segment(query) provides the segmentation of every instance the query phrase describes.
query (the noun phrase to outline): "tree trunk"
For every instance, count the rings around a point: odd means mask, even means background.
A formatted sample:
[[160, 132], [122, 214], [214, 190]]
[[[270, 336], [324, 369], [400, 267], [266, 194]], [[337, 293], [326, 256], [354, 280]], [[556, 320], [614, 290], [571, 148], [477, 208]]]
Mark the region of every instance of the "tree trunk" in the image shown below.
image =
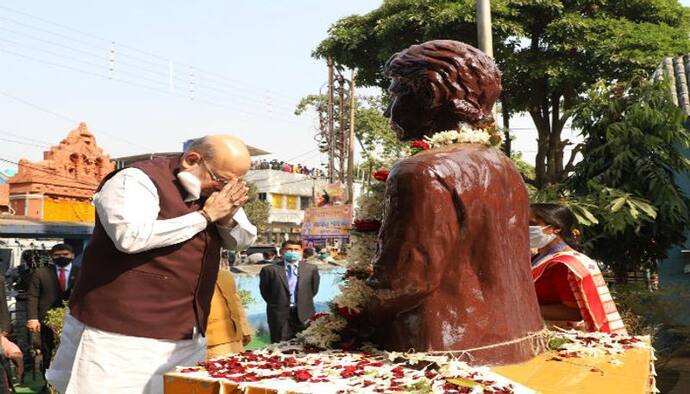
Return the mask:
[[[554, 93], [550, 99], [550, 115], [551, 123], [548, 146], [548, 160], [546, 165], [547, 169], [547, 184], [554, 184], [560, 181], [559, 176], [562, 171], [562, 165], [561, 132], [562, 128], [559, 127], [560, 121], [560, 94]], [[561, 158], [561, 165], [559, 168], [559, 151]]]
[[510, 158], [512, 151], [512, 143], [510, 133], [510, 114], [506, 108], [505, 103], [502, 103], [502, 116], [504, 132], [504, 137], [503, 150], [506, 155]]
[[616, 266], [614, 270], [615, 282], [617, 284], [625, 284], [627, 283], [628, 275], [627, 267], [624, 262], [617, 262]]
[[537, 108], [536, 110], [530, 110], [530, 114], [537, 129], [538, 133], [538, 138], [537, 142], [538, 144], [537, 153], [535, 159], [535, 179], [536, 187], [539, 189], [543, 188], [547, 183], [546, 170], [547, 172], [547, 158], [549, 142], [550, 129], [548, 119], [543, 118], [541, 108]]
[[536, 183], [538, 188], [543, 188], [549, 185], [559, 183], [565, 174], [563, 160], [565, 143], [561, 139], [562, 131], [568, 116], [561, 116], [560, 105], [560, 94], [556, 93], [549, 98], [544, 99], [542, 104], [529, 111], [538, 132], [538, 148], [535, 163]]

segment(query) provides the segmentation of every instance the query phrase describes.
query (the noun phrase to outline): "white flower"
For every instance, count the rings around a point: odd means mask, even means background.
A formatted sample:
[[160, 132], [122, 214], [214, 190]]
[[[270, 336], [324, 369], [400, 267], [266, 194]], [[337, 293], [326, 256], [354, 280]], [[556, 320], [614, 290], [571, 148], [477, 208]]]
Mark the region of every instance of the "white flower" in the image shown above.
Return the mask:
[[348, 253], [348, 268], [357, 271], [366, 271], [374, 258], [376, 250], [377, 237], [376, 233], [358, 233], [354, 232], [351, 236], [351, 244]]
[[475, 129], [464, 126], [457, 130], [449, 130], [436, 133], [430, 137], [426, 137], [425, 140], [429, 143], [432, 148], [435, 148], [456, 143], [467, 143], [480, 144], [490, 146], [491, 135], [484, 129]]
[[347, 280], [344, 284], [340, 286], [342, 293], [335, 297], [334, 302], [338, 307], [347, 308], [357, 312], [361, 312], [363, 306], [367, 300], [371, 298], [373, 291], [366, 283], [364, 280], [359, 279], [352, 277]]
[[336, 342], [340, 340], [339, 332], [346, 328], [347, 322], [343, 317], [330, 314], [319, 318], [312, 322], [299, 336], [303, 340], [305, 344], [324, 349], [328, 349]]

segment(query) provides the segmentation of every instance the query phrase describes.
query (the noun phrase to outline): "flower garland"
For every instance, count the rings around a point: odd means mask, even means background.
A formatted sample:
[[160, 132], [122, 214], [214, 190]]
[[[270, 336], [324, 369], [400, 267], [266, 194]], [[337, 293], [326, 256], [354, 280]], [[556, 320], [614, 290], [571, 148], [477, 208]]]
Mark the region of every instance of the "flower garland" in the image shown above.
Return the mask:
[[490, 146], [498, 146], [502, 141], [502, 136], [494, 124], [486, 127], [472, 128], [464, 126], [461, 127], [457, 130], [444, 131], [436, 133], [430, 137], [426, 137], [425, 140], [433, 149], [441, 146], [459, 143], [469, 143], [480, 144]]
[[[365, 282], [371, 272], [371, 263], [375, 256], [378, 232], [380, 228], [384, 210], [385, 184], [390, 172], [388, 168], [381, 168], [371, 175], [376, 181], [370, 185], [367, 193], [362, 194], [357, 201], [348, 257], [349, 261], [346, 274], [340, 287], [341, 292], [330, 304], [330, 314], [320, 314], [311, 320], [308, 326], [298, 337], [305, 345], [320, 349], [330, 349], [335, 347], [348, 348], [354, 346], [354, 334], [347, 333], [348, 322], [358, 317], [373, 294], [373, 290]], [[413, 156], [427, 150], [457, 143], [468, 143], [495, 146], [502, 142], [501, 132], [492, 124], [475, 128], [461, 126], [456, 130], [442, 131], [424, 139], [411, 141], [406, 156]]]

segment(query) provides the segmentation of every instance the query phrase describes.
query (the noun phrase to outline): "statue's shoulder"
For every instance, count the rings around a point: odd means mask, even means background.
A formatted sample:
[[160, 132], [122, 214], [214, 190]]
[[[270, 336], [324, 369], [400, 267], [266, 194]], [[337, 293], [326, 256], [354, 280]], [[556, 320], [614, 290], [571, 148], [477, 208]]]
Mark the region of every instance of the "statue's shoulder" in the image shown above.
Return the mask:
[[469, 164], [481, 165], [485, 163], [497, 164], [510, 161], [501, 151], [480, 145], [468, 144], [456, 145], [433, 150], [425, 151], [413, 156], [401, 160], [397, 162], [392, 171], [400, 175], [410, 172], [419, 173], [439, 171], [446, 172], [449, 167], [461, 166]]

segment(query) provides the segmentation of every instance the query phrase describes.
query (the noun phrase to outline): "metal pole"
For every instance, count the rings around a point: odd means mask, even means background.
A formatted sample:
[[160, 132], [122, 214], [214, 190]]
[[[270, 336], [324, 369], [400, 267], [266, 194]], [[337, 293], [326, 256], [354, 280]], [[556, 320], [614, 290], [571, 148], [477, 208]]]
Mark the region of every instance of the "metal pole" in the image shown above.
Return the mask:
[[344, 96], [345, 92], [345, 82], [344, 78], [341, 74], [338, 79], [339, 85], [339, 128], [338, 126], [340, 144], [339, 155], [339, 173], [338, 179], [341, 184], [345, 183], [345, 176], [346, 172], [345, 163], [347, 149], [346, 146], [345, 119], [345, 100]]
[[328, 119], [328, 132], [329, 164], [328, 173], [329, 183], [334, 183], [334, 173], [335, 175], [334, 166], [335, 140], [334, 130], [333, 99], [334, 91], [333, 93], [334, 71], [332, 62], [329, 58], [328, 63], [328, 105], [327, 109]]
[[353, 205], [354, 202], [354, 166], [355, 144], [355, 111], [356, 107], [355, 88], [355, 82], [356, 72], [353, 68], [352, 72], [350, 86], [350, 121], [349, 136], [348, 140], [349, 144], [348, 165], [348, 202]]
[[[492, 58], [494, 58], [492, 33], [491, 14], [490, 0], [478, 0], [476, 13], [478, 40], [479, 49]], [[496, 105], [494, 104], [492, 111], [492, 115], [495, 120], [497, 116], [496, 111]]]
[[494, 57], [493, 52], [492, 31], [491, 26], [491, 17], [490, 0], [478, 0], [477, 3], [476, 17], [477, 23], [478, 41], [479, 49], [481, 50], [489, 56], [493, 58]]

